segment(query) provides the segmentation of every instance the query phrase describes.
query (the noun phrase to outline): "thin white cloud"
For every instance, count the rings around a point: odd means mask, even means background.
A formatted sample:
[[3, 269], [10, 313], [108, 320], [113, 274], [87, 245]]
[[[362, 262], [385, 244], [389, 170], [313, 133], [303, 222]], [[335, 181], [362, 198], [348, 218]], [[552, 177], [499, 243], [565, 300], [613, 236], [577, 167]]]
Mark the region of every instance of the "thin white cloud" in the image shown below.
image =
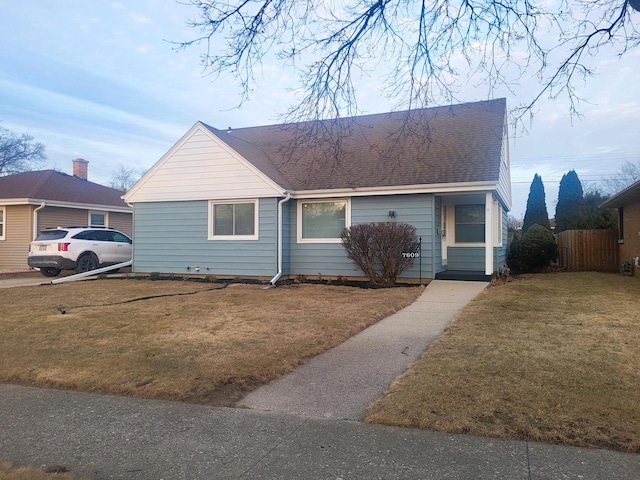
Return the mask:
[[139, 13], [134, 12], [130, 12], [129, 17], [136, 23], [141, 24], [145, 24], [152, 23], [152, 20], [145, 16]]

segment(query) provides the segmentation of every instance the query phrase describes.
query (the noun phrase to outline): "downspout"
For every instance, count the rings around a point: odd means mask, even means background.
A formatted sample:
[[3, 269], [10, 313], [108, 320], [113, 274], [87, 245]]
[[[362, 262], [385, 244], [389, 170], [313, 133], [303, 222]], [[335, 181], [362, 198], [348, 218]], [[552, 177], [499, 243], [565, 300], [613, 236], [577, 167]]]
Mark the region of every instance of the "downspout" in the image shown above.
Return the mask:
[[269, 283], [270, 287], [276, 286], [276, 283], [282, 275], [282, 255], [283, 246], [282, 209], [282, 205], [286, 202], [290, 200], [291, 194], [287, 192], [286, 197], [278, 202], [277, 222], [278, 234], [278, 243], [277, 254], [278, 270], [276, 274]]
[[38, 225], [38, 216], [37, 212], [42, 209], [46, 206], [45, 201], [41, 202], [40, 206], [33, 210], [33, 232], [32, 241], [33, 239], [34, 241], [37, 236], [38, 232], [37, 233]]

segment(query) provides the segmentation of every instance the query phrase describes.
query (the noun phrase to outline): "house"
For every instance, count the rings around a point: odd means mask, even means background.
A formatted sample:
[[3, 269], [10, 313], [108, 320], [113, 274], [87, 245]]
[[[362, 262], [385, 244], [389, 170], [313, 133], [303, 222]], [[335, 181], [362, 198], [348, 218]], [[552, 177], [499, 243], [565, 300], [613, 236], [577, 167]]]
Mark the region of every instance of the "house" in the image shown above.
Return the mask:
[[601, 205], [601, 208], [616, 208], [618, 212], [618, 248], [620, 263], [626, 262], [630, 264], [636, 264], [636, 269], [638, 268], [637, 263], [634, 259], [640, 257], [640, 181], [638, 181], [610, 198]]
[[340, 241], [340, 232], [351, 225], [369, 222], [404, 222], [415, 226], [423, 244], [420, 259], [402, 276], [406, 279], [441, 278], [457, 274], [487, 279], [505, 265], [507, 250], [507, 213], [511, 204], [511, 196], [506, 103], [505, 99], [324, 121], [222, 130], [197, 122], [140, 180], [123, 198], [134, 207], [134, 242], [133, 265], [134, 272], [185, 273], [267, 278], [275, 282], [281, 276], [359, 277], [363, 275], [347, 257]]
[[115, 228], [128, 234], [132, 233], [132, 209], [122, 199], [123, 192], [87, 181], [88, 161], [76, 158], [73, 162], [73, 176], [53, 170], [35, 171], [0, 177], [0, 270], [26, 270], [29, 244], [42, 229], [59, 226], [102, 226]]

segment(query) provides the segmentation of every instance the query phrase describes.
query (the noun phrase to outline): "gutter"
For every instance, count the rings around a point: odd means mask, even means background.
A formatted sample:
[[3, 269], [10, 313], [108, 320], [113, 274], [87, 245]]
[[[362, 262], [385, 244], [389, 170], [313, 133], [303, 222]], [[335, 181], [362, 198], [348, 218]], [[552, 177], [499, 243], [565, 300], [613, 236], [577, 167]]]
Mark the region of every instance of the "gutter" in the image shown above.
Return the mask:
[[38, 216], [37, 212], [42, 209], [46, 206], [46, 204], [43, 200], [40, 205], [40, 206], [34, 209], [33, 214], [33, 233], [32, 240], [35, 240], [37, 236], [38, 232], [37, 233], [38, 225]]
[[290, 200], [291, 194], [287, 191], [286, 197], [278, 202], [277, 224], [278, 230], [278, 247], [277, 252], [278, 270], [276, 274], [269, 283], [269, 287], [274, 287], [279, 279], [282, 275], [282, 254], [283, 246], [282, 209], [282, 205], [286, 202]]

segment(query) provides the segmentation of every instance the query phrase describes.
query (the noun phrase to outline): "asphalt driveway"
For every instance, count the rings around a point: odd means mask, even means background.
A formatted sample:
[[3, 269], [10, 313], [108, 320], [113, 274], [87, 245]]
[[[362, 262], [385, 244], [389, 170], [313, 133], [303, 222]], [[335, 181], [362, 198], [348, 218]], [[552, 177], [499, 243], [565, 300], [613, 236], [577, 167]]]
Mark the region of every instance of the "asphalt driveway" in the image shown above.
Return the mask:
[[76, 273], [70, 270], [61, 272], [57, 277], [45, 277], [38, 271], [32, 271], [13, 273], [0, 273], [0, 289], [7, 288], [29, 286], [34, 286], [46, 284], [50, 284], [52, 280], [68, 276], [75, 274]]

